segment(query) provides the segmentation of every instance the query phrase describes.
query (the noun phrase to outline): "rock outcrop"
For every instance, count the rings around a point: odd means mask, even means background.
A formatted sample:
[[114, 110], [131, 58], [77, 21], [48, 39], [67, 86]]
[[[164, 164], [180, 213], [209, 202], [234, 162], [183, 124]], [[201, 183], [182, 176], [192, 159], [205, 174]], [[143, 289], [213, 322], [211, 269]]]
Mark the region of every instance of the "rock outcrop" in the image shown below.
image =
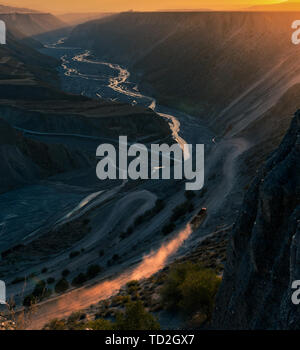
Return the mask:
[[269, 158], [264, 165], [258, 172], [246, 195], [237, 221], [234, 227], [228, 249], [226, 266], [222, 284], [217, 297], [213, 323], [216, 328], [221, 329], [298, 329], [300, 322], [300, 307], [292, 303], [291, 296], [293, 292], [291, 285], [294, 280], [300, 280], [300, 116], [300, 111], [298, 111], [293, 118], [290, 128], [279, 147]]

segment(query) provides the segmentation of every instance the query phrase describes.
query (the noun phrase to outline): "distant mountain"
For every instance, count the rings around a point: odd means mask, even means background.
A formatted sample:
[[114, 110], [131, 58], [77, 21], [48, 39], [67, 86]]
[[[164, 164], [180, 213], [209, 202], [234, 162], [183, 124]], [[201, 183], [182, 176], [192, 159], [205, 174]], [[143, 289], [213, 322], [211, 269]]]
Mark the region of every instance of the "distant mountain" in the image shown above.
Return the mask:
[[199, 9], [162, 9], [155, 11], [158, 12], [178, 12], [176, 13], [181, 12], [206, 12], [213, 11], [213, 10], [205, 8], [201, 8]]
[[300, 3], [298, 2], [291, 1], [287, 1], [281, 3], [265, 5], [260, 5], [254, 6], [247, 8], [247, 10], [254, 11], [300, 11]]
[[[161, 103], [173, 106], [208, 119], [217, 130], [221, 132], [243, 128], [242, 119], [240, 124], [232, 123], [232, 118], [238, 119], [243, 115], [245, 123], [250, 123], [255, 116], [252, 109], [246, 112], [238, 102], [251, 98], [250, 90], [257, 84], [256, 89], [262, 106], [256, 117], [266, 112], [293, 83], [294, 79], [288, 79], [289, 75], [294, 78], [300, 68], [299, 47], [291, 44], [291, 23], [300, 14], [293, 14], [238, 12], [200, 12], [146, 13], [133, 12], [119, 14], [103, 19], [91, 21], [78, 26], [73, 30], [67, 42], [70, 45], [79, 45], [85, 48], [94, 50], [101, 58], [129, 66], [132, 72], [136, 74], [142, 88], [159, 99]], [[264, 83], [262, 78], [271, 70], [273, 70]], [[269, 89], [274, 91], [273, 102], [270, 99]], [[259, 103], [253, 100], [245, 105], [252, 106]]]
[[13, 7], [9, 6], [1, 5], [0, 3], [0, 13], [6, 13], [4, 14], [13, 13], [34, 13], [38, 12], [38, 11], [26, 8]]
[[64, 14], [56, 15], [57, 18], [70, 25], [76, 25], [89, 21], [106, 17], [111, 15], [114, 13], [66, 13]]
[[0, 19], [4, 20], [7, 26], [7, 29], [16, 34], [18, 31], [20, 37], [20, 32], [23, 37], [30, 37], [42, 34], [47, 32], [51, 32], [67, 26], [66, 24], [51, 14], [47, 13], [17, 13], [1, 14], [0, 12]]

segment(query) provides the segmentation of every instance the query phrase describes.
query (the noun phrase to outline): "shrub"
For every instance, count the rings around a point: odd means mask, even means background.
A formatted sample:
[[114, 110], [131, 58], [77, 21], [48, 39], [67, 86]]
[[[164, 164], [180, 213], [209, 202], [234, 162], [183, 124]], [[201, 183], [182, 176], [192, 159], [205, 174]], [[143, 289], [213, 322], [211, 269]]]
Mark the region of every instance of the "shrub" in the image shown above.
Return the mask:
[[52, 291], [50, 289], [46, 288], [46, 282], [42, 280], [36, 284], [34, 289], [32, 293], [31, 294], [26, 296], [23, 300], [23, 305], [29, 307], [37, 302], [42, 300], [47, 297], [49, 297], [52, 293]]
[[186, 276], [186, 278], [180, 287], [182, 299], [179, 305], [182, 310], [188, 315], [192, 315], [194, 312], [196, 310], [205, 315], [208, 320], [210, 319], [213, 310], [215, 297], [218, 290], [220, 284], [220, 280], [212, 270], [204, 269], [200, 271], [193, 271]]
[[51, 277], [50, 276], [47, 280], [47, 284], [53, 284], [55, 282], [55, 278]]
[[83, 273], [81, 273], [75, 277], [72, 281], [72, 285], [76, 287], [78, 287], [84, 284], [87, 280], [87, 278], [85, 274]]
[[117, 254], [114, 254], [112, 258], [113, 261], [118, 261], [120, 258], [121, 257]]
[[46, 290], [46, 282], [42, 280], [40, 281], [36, 284], [34, 289], [32, 293], [32, 295], [38, 298], [42, 297], [44, 294]]
[[66, 269], [62, 271], [62, 277], [64, 277], [64, 278], [68, 276], [70, 273], [71, 272], [67, 269]]
[[55, 319], [51, 321], [47, 324], [46, 324], [44, 328], [50, 330], [66, 330], [67, 328], [65, 322], [62, 320]]
[[126, 304], [125, 314], [121, 313], [117, 314], [115, 326], [115, 330], [126, 330], [130, 331], [139, 330], [159, 330], [160, 326], [156, 319], [153, 315], [146, 311], [142, 302], [141, 301], [133, 302], [131, 301]]
[[72, 313], [68, 318], [67, 321], [68, 325], [72, 325], [75, 324], [80, 321], [86, 318], [86, 314], [85, 314], [81, 312], [76, 312]]
[[86, 329], [99, 330], [114, 330], [114, 325], [111, 321], [103, 319], [98, 319], [94, 321], [89, 321], [85, 326]]
[[185, 201], [185, 202], [179, 205], [173, 209], [173, 213], [171, 217], [170, 221], [176, 221], [181, 217], [185, 215], [189, 210], [193, 204], [188, 201]]
[[86, 275], [87, 277], [87, 279], [91, 279], [97, 276], [101, 271], [101, 267], [98, 265], [92, 265], [88, 267]]
[[113, 297], [112, 302], [113, 305], [124, 305], [130, 301], [131, 299], [130, 295], [117, 295]]
[[129, 227], [126, 232], [122, 232], [120, 235], [120, 238], [123, 239], [128, 238], [133, 232], [133, 227]]
[[191, 316], [196, 313], [200, 312], [205, 315], [206, 319], [210, 319], [213, 308], [215, 296], [218, 290], [221, 281], [213, 270], [205, 269], [200, 265], [188, 262], [177, 265], [172, 268], [162, 289], [161, 290], [161, 295], [163, 302], [167, 308], [174, 309], [178, 309], [187, 316]]
[[25, 297], [23, 300], [23, 306], [27, 307], [31, 307], [33, 305], [37, 302], [37, 298], [31, 294], [26, 296]]
[[55, 286], [55, 292], [58, 293], [62, 293], [66, 292], [69, 288], [69, 284], [67, 280], [63, 278], [57, 282]]

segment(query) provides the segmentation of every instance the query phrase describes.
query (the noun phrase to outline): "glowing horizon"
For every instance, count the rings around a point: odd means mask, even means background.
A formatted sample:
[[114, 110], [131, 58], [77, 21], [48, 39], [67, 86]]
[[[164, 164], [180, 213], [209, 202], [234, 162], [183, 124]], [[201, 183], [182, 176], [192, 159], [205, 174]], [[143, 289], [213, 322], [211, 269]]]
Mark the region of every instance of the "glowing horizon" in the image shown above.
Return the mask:
[[9, 6], [22, 7], [45, 12], [62, 13], [91, 12], [118, 12], [131, 10], [138, 11], [155, 11], [168, 10], [172, 11], [185, 10], [201, 10], [205, 9], [218, 10], [237, 10], [246, 9], [253, 6], [262, 5], [268, 5], [282, 3], [287, 3], [296, 2], [300, 4], [300, 1], [284, 0], [153, 0], [149, 1], [143, 0], [87, 0], [83, 1], [65, 0], [54, 0], [50, 1], [32, 0], [4, 0], [3, 2], [0, 0], [0, 4]]

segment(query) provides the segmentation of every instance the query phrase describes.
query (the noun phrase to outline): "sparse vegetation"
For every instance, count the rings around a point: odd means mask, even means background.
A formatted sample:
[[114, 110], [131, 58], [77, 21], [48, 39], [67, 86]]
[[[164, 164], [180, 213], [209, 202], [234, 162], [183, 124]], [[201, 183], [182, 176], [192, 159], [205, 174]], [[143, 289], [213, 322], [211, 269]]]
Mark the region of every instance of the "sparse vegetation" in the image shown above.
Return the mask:
[[70, 273], [71, 272], [67, 269], [66, 269], [62, 271], [62, 277], [64, 277], [64, 278], [68, 276]]
[[72, 286], [79, 287], [83, 285], [87, 280], [87, 276], [83, 273], [81, 273], [75, 277], [72, 281]]
[[210, 319], [213, 308], [215, 296], [218, 290], [221, 281], [213, 270], [203, 268], [201, 265], [188, 262], [176, 265], [171, 270], [161, 291], [161, 295], [163, 302], [167, 308], [181, 311], [185, 315], [190, 317], [196, 313], [200, 313], [204, 315], [206, 320]]
[[115, 265], [120, 259], [120, 258], [119, 254], [114, 254], [111, 259], [107, 262], [107, 265], [110, 266]]
[[98, 275], [101, 271], [101, 267], [98, 265], [92, 265], [88, 267], [86, 275], [87, 279], [92, 279]]
[[26, 296], [25, 297], [23, 300], [23, 306], [27, 307], [31, 307], [33, 305], [37, 302], [37, 298], [35, 297], [31, 294]]
[[36, 284], [34, 289], [32, 293], [29, 295], [25, 296], [25, 297], [23, 300], [23, 304], [24, 306], [29, 307], [38, 302], [48, 297], [52, 294], [52, 291], [50, 289], [46, 288], [46, 282], [42, 280]]
[[120, 238], [123, 239], [127, 238], [128, 237], [133, 233], [134, 229], [142, 224], [146, 221], [148, 221], [164, 209], [165, 205], [164, 201], [160, 199], [159, 198], [156, 202], [154, 207], [136, 218], [133, 225], [128, 228], [126, 232], [121, 233]]
[[116, 330], [159, 330], [160, 326], [158, 322], [154, 316], [150, 313], [146, 311], [142, 302], [138, 301], [136, 302], [130, 302], [126, 304], [125, 314], [119, 313], [116, 318], [116, 322], [114, 326]]
[[170, 219], [170, 221], [174, 222], [178, 220], [189, 212], [193, 211], [194, 207], [193, 203], [192, 203], [188, 200], [183, 203], [179, 205], [173, 209], [173, 213]]
[[67, 329], [66, 326], [65, 322], [62, 320], [55, 319], [50, 322], [50, 323], [45, 326], [46, 329], [53, 330], [65, 330]]
[[134, 280], [132, 281], [131, 281], [126, 284], [126, 288], [129, 294], [133, 294], [131, 293], [136, 292], [139, 290], [140, 286], [139, 287], [139, 282], [135, 280]]
[[57, 282], [55, 286], [55, 292], [58, 293], [62, 293], [66, 292], [69, 288], [69, 284], [67, 280], [64, 278], [63, 278]]
[[55, 278], [51, 277], [50, 276], [47, 280], [47, 284], [53, 284], [55, 282]]

